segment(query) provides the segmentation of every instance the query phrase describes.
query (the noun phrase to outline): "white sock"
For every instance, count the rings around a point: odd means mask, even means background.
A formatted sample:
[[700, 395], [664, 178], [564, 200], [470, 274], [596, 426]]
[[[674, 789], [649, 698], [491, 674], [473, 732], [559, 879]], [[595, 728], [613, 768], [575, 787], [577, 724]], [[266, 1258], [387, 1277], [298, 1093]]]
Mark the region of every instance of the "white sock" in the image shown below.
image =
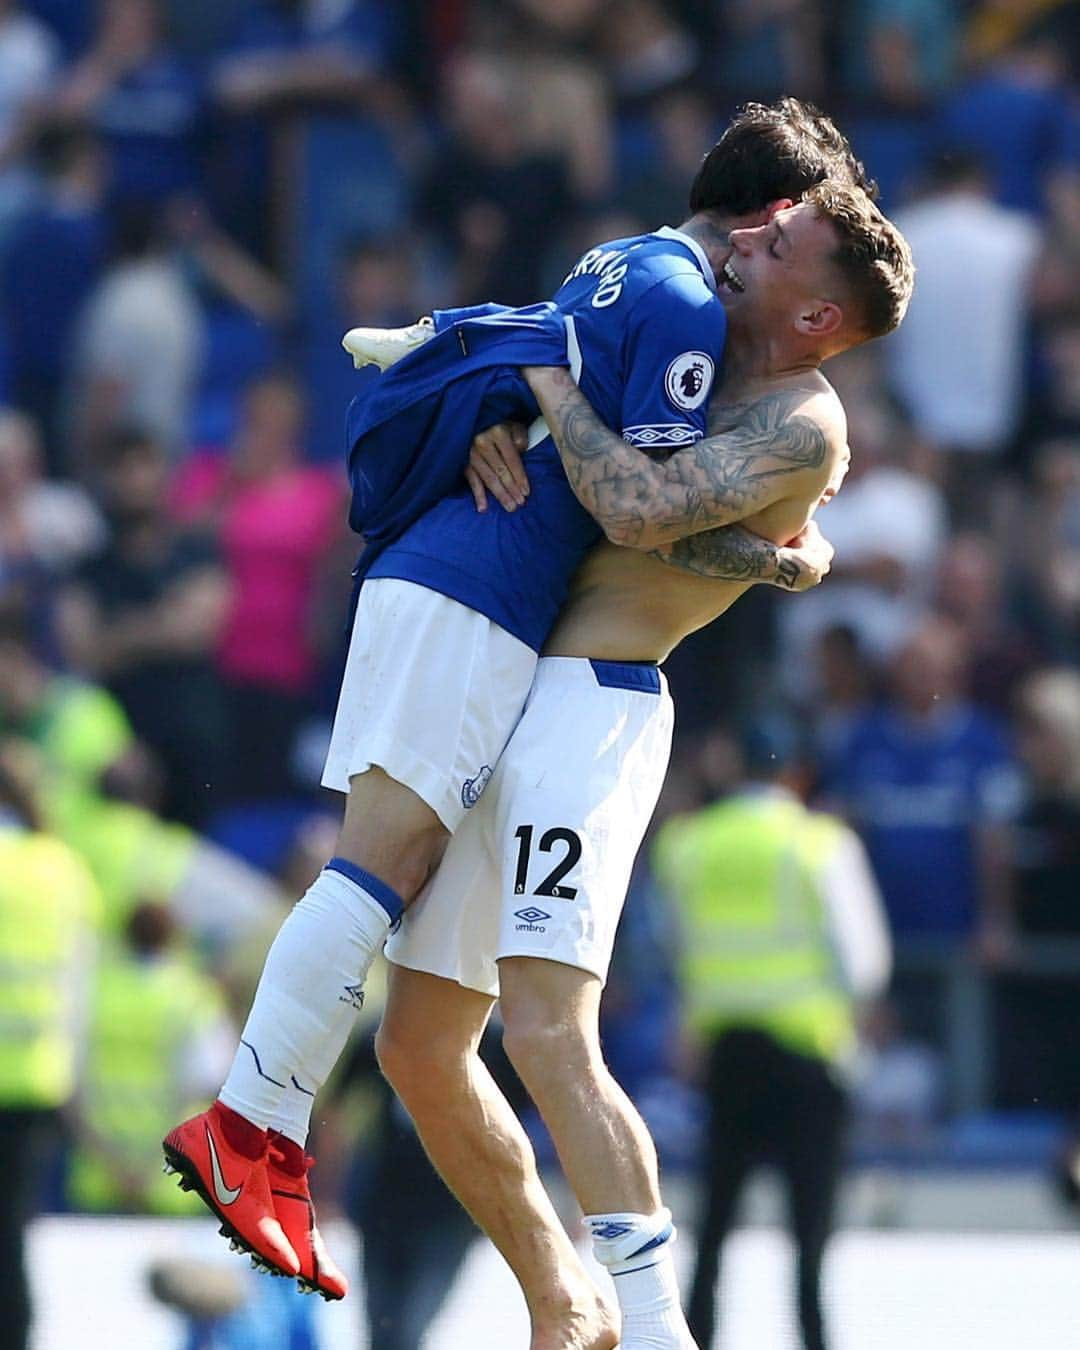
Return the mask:
[[694, 1350], [694, 1344], [682, 1310], [672, 1255], [672, 1249], [676, 1233], [669, 1210], [663, 1209], [652, 1215], [625, 1213], [584, 1216], [592, 1236], [595, 1258], [611, 1273], [622, 1316], [621, 1350]]
[[362, 986], [373, 960], [402, 909], [400, 898], [384, 883], [345, 860], [334, 857], [287, 917], [270, 949], [232, 1067], [220, 1095], [220, 1101], [261, 1128], [277, 1128], [303, 1146], [315, 1090], [321, 1087], [341, 1052], [363, 1003]]

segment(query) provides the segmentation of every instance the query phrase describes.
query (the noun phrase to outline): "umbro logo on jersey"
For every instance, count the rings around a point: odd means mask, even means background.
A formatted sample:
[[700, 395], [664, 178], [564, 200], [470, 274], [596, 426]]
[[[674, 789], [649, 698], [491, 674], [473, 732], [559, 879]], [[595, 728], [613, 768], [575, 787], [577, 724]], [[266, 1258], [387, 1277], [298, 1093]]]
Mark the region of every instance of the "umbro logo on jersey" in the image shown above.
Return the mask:
[[230, 1206], [239, 1198], [243, 1185], [231, 1188], [226, 1185], [221, 1168], [214, 1140], [210, 1128], [206, 1125], [206, 1133], [210, 1156], [214, 1192], [218, 1203], [224, 1206]]

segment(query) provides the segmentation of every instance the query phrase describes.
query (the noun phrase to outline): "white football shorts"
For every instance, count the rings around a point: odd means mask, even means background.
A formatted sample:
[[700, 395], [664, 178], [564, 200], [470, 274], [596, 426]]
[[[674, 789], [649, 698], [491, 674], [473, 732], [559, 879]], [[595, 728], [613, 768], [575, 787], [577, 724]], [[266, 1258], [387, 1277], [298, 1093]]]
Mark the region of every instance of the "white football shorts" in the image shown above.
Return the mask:
[[322, 781], [324, 786], [348, 793], [350, 778], [376, 766], [412, 790], [434, 810], [449, 831], [454, 832], [479, 800], [525, 706], [537, 661], [536, 652], [483, 615], [431, 589], [404, 580], [381, 578], [365, 581], [361, 589]]
[[452, 839], [435, 875], [404, 915], [399, 929], [389, 937], [385, 955], [395, 964], [434, 974], [497, 998], [499, 990], [498, 960], [512, 956], [538, 957], [583, 969], [605, 981], [633, 863], [658, 799], [668, 765], [674, 718], [665, 678], [655, 665], [545, 656], [540, 659], [526, 709], [479, 804]]

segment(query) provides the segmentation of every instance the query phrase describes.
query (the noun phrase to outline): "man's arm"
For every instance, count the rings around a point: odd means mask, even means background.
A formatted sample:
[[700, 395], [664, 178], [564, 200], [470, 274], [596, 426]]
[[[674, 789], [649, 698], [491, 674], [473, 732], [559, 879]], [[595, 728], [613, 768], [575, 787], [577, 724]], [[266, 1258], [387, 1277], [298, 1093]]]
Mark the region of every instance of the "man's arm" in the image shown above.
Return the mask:
[[[787, 545], [778, 545], [737, 524], [694, 535], [652, 552], [661, 562], [697, 575], [717, 580], [769, 584], [793, 591], [804, 591], [820, 583], [830, 570], [834, 551], [813, 521]], [[523, 505], [530, 491], [522, 457], [526, 450], [527, 434], [525, 427], [513, 423], [495, 425], [474, 437], [465, 474], [479, 512], [486, 511], [489, 491], [508, 513]]]
[[673, 455], [664, 463], [653, 462], [602, 423], [565, 369], [529, 368], [524, 372], [539, 402], [573, 490], [613, 543], [651, 552], [681, 538], [737, 522], [794, 493], [806, 490], [805, 478], [822, 476], [835, 430], [824, 412], [822, 395], [782, 388], [727, 411], [725, 420], [738, 423]]
[[797, 592], [805, 591], [820, 583], [829, 572], [834, 551], [812, 520], [801, 533], [787, 545], [778, 545], [737, 524], [695, 534], [653, 551], [653, 555], [666, 564], [702, 577], [733, 582], [764, 583]]

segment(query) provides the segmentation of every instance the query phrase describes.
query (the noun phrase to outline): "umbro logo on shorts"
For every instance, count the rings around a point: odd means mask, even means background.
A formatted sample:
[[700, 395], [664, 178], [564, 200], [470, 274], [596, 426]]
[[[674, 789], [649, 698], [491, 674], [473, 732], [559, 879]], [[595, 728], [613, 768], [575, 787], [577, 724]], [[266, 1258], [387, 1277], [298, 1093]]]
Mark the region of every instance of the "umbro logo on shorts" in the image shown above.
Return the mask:
[[546, 928], [542, 922], [551, 918], [550, 914], [535, 906], [530, 906], [515, 912], [515, 917], [523, 921], [514, 927], [519, 932], [546, 933]]
[[537, 923], [543, 920], [550, 919], [551, 915], [535, 906], [530, 906], [522, 910], [515, 912], [515, 916], [521, 919], [527, 923]]
[[485, 764], [480, 769], [475, 777], [466, 779], [461, 790], [461, 799], [464, 809], [472, 809], [477, 803], [492, 775], [493, 771], [491, 767]]

